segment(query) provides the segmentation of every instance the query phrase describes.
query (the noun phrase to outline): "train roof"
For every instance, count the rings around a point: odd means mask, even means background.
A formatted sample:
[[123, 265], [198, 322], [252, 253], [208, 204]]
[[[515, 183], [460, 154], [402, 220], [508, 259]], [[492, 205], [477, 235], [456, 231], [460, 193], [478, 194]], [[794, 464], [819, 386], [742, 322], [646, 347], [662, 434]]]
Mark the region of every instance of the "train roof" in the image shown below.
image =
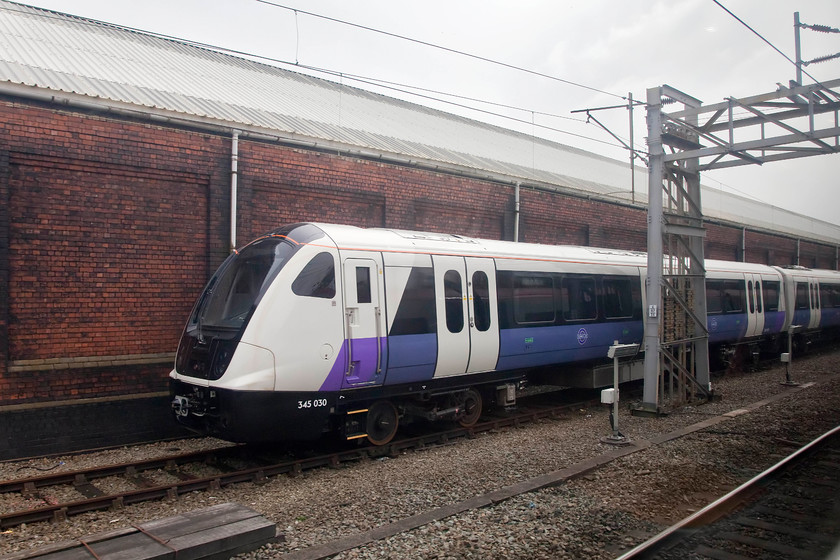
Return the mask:
[[644, 266], [646, 262], [646, 254], [642, 252], [611, 249], [562, 245], [548, 245], [483, 239], [443, 233], [381, 228], [367, 228], [330, 224], [315, 224], [332, 238], [340, 249], [354, 249], [389, 252], [404, 252], [487, 257], [530, 260], [551, 260], [637, 266]]
[[799, 266], [785, 266], [781, 267], [774, 267], [782, 272], [784, 275], [796, 278], [806, 278], [829, 279], [840, 283], [840, 271], [820, 269], [815, 269]]
[[[643, 252], [617, 249], [564, 245], [553, 245], [491, 240], [443, 233], [381, 228], [361, 228], [354, 226], [316, 223], [336, 244], [341, 249], [352, 249], [389, 252], [404, 252], [489, 257], [522, 260], [532, 260], [647, 267], [647, 254]], [[710, 260], [706, 260], [707, 270], [717, 272], [744, 272], [778, 274], [774, 268], [761, 264]]]

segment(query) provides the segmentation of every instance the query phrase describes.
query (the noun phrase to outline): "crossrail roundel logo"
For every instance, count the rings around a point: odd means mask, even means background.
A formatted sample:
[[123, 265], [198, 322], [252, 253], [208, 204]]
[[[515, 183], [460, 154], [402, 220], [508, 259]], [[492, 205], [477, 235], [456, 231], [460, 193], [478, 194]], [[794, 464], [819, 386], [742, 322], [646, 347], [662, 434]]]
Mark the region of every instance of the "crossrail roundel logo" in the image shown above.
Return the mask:
[[577, 340], [580, 345], [582, 345], [586, 343], [588, 339], [589, 336], [587, 330], [584, 328], [580, 328], [577, 334]]

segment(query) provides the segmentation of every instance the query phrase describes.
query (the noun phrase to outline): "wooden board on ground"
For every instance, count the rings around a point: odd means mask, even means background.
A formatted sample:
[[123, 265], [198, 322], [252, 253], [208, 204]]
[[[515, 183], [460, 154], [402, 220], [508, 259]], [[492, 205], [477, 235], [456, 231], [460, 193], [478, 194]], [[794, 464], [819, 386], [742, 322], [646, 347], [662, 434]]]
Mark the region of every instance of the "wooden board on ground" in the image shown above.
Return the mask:
[[131, 527], [88, 536], [75, 541], [68, 541], [0, 557], [0, 560], [77, 560], [129, 558], [140, 560], [220, 560], [258, 548], [274, 539], [276, 535], [276, 526], [253, 510], [235, 503], [225, 503], [163, 519], [154, 520]]

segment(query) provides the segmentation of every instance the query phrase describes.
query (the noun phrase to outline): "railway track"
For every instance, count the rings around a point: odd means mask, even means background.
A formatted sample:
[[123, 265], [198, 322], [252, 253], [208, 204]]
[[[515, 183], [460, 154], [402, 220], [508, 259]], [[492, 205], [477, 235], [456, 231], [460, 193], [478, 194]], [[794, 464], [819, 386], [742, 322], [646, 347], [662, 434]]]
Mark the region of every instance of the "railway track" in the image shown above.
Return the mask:
[[840, 556], [840, 425], [812, 442], [714, 503], [621, 556], [618, 560], [658, 559], [665, 560], [689, 558], [723, 560], [744, 560], [758, 557], [766, 560], [785, 559], [821, 560]]
[[117, 464], [0, 482], [0, 495], [17, 493], [20, 498], [33, 504], [30, 508], [0, 514], [0, 530], [27, 523], [64, 520], [68, 517], [98, 510], [119, 509], [129, 505], [151, 500], [170, 499], [192, 492], [218, 489], [233, 484], [248, 482], [259, 484], [270, 477], [286, 474], [294, 477], [305, 470], [326, 467], [337, 467], [344, 463], [385, 456], [394, 457], [407, 450], [447, 444], [483, 433], [508, 427], [513, 427], [547, 418], [558, 418], [571, 409], [595, 404], [595, 400], [558, 404], [544, 404], [543, 396], [536, 396], [520, 410], [494, 418], [490, 417], [470, 428], [458, 427], [395, 440], [387, 445], [345, 448], [321, 453], [311, 451], [296, 457], [280, 456], [244, 445]]

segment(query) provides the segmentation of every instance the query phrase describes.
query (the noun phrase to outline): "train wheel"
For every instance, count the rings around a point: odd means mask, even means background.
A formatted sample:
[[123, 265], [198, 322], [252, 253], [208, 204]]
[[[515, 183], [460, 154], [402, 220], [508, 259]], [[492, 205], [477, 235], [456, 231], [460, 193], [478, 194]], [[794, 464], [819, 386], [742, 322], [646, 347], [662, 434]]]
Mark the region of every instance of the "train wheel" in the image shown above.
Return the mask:
[[396, 433], [398, 428], [399, 420], [398, 412], [395, 406], [389, 401], [385, 400], [374, 402], [369, 408], [367, 414], [367, 438], [370, 443], [378, 446], [387, 444], [392, 440]]
[[481, 394], [476, 390], [471, 388], [466, 391], [464, 402], [465, 415], [459, 419], [459, 424], [463, 427], [468, 428], [474, 426], [478, 421], [482, 412], [482, 399]]

